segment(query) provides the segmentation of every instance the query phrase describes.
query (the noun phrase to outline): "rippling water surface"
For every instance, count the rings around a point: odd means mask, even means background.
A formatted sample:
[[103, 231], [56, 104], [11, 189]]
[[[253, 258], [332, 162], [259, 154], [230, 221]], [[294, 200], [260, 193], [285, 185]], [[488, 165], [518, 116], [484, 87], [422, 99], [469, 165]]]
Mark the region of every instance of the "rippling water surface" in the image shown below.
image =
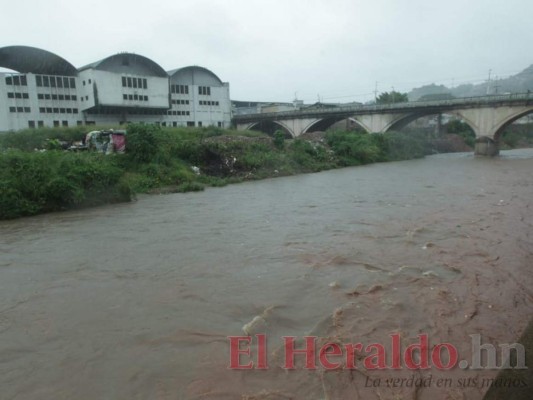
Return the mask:
[[[399, 333], [406, 345], [413, 342], [419, 333], [426, 332], [434, 343], [452, 342], [464, 356], [470, 349], [470, 334], [482, 334], [485, 341], [497, 344], [516, 341], [533, 313], [532, 179], [533, 149], [504, 152], [499, 159], [478, 159], [468, 154], [437, 155], [420, 160], [380, 164], [239, 184], [198, 193], [140, 197], [137, 202], [0, 222], [0, 399], [330, 399], [435, 398], [435, 393], [447, 393], [453, 400], [464, 391], [469, 399], [482, 398], [485, 388], [365, 388], [369, 378], [412, 377], [411, 371], [309, 371], [283, 371], [282, 337], [311, 335], [343, 343], [388, 342], [389, 333]], [[243, 335], [243, 329], [251, 334], [267, 333], [269, 371], [228, 371], [229, 355], [228, 335]], [[453, 378], [494, 376], [495, 371], [454, 371], [418, 371], [416, 377], [441, 376]]]

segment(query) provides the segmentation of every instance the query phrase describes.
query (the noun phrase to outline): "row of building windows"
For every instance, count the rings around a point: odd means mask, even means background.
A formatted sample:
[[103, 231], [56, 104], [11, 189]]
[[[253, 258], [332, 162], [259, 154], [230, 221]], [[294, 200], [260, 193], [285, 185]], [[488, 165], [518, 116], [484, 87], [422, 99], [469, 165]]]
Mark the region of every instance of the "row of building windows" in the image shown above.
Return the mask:
[[[38, 93], [37, 96], [39, 100], [65, 100], [69, 101], [71, 100], [75, 101], [77, 100], [77, 96], [76, 95], [50, 94], [44, 94]], [[7, 97], [11, 99], [29, 99], [29, 94], [27, 93], [20, 93], [8, 92]]]
[[5, 81], [6, 85], [25, 86], [27, 86], [27, 79], [26, 75], [14, 75], [12, 76], [7, 76], [5, 77]]
[[31, 112], [31, 108], [29, 107], [9, 107], [9, 111], [12, 113], [29, 113]]
[[56, 108], [44, 107], [40, 107], [39, 110], [40, 113], [50, 113], [59, 114], [57, 113], [64, 114], [77, 114], [79, 109], [75, 108]]
[[27, 93], [20, 93], [8, 92], [7, 95], [7, 97], [13, 99], [13, 98], [20, 99], [29, 99], [29, 94]]
[[215, 106], [219, 106], [219, 101], [199, 101], [199, 105]]
[[139, 78], [122, 76], [122, 86], [125, 87], [134, 88], [147, 89], [147, 79], [145, 78]]
[[65, 100], [69, 101], [71, 100], [76, 101], [77, 99], [77, 95], [66, 95], [58, 94], [60, 95], [54, 94], [38, 94], [37, 96], [39, 100]]
[[[164, 127], [169, 126], [170, 126], [170, 122], [161, 122], [163, 123], [156, 122], [156, 125], [160, 125]], [[195, 122], [193, 121], [187, 121], [186, 123], [187, 127], [193, 127], [195, 126]], [[177, 127], [178, 126], [178, 122], [175, 121], [171, 123], [173, 127]], [[197, 126], [200, 127], [203, 125], [201, 121], [198, 121]], [[220, 127], [222, 127], [222, 122], [217, 122], [217, 126]]]
[[172, 104], [190, 105], [189, 104], [189, 100], [177, 100], [173, 99], [171, 100]]
[[75, 78], [71, 77], [52, 76], [44, 75], [36, 75], [36, 83], [37, 87], [46, 87], [74, 89], [76, 88]]
[[199, 86], [198, 89], [198, 94], [201, 95], [211, 95], [210, 87], [204, 86]]
[[184, 94], [189, 94], [189, 87], [186, 85], [178, 85], [172, 84], [171, 87], [171, 93]]
[[[58, 126], [68, 127], [68, 121], [53, 121], [54, 128], [55, 127], [60, 127]], [[36, 124], [35, 121], [31, 120], [29, 121], [28, 122], [28, 127], [31, 128], [36, 128]], [[37, 121], [37, 127], [41, 128], [44, 127], [44, 121]], [[87, 120], [86, 125], [95, 125], [95, 121], [88, 121]], [[83, 121], [77, 121], [77, 125], [79, 126], [83, 126]]]
[[126, 100], [133, 100], [148, 101], [148, 96], [146, 95], [140, 95], [134, 94], [136, 95], [128, 94], [123, 94], [123, 99]]
[[190, 112], [188, 111], [178, 111], [172, 110], [167, 112], [167, 115], [184, 115], [189, 116], [190, 114]]

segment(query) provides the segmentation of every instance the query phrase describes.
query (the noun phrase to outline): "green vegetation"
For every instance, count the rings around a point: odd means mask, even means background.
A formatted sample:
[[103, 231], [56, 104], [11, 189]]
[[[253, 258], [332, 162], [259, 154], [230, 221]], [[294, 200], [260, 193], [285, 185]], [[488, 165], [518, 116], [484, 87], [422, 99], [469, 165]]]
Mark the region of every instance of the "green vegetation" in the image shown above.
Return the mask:
[[500, 148], [503, 150], [516, 148], [533, 147], [533, 124], [531, 123], [519, 124], [515, 123], [507, 126], [500, 136]]
[[392, 90], [394, 91], [388, 92], [384, 92], [379, 95], [376, 100], [376, 104], [388, 104], [397, 103], [408, 102], [408, 94], [399, 92]]
[[447, 132], [451, 134], [456, 134], [462, 137], [467, 145], [474, 148], [475, 142], [476, 137], [474, 132], [470, 126], [466, 123], [456, 119], [450, 120], [446, 126]]
[[220, 186], [245, 180], [287, 175], [378, 162], [422, 157], [429, 152], [424, 135], [400, 133], [372, 134], [333, 131], [312, 140], [295, 139], [287, 140], [282, 133], [270, 137], [259, 132], [226, 130], [215, 128], [162, 128], [152, 125], [133, 124], [128, 126], [126, 154], [103, 155], [90, 152], [71, 152], [60, 150], [60, 141], [81, 140], [87, 130], [82, 128], [32, 130], [0, 135], [0, 219], [4, 219], [53, 211], [120, 201], [128, 201], [137, 193], [185, 192], [202, 190], [207, 186]]
[[131, 200], [131, 188], [122, 181], [123, 170], [117, 165], [115, 159], [97, 154], [66, 153], [57, 151], [37, 152], [25, 152], [18, 150], [10, 150], [0, 153], [0, 219], [4, 219], [77, 207], [95, 205], [111, 202], [126, 201]]

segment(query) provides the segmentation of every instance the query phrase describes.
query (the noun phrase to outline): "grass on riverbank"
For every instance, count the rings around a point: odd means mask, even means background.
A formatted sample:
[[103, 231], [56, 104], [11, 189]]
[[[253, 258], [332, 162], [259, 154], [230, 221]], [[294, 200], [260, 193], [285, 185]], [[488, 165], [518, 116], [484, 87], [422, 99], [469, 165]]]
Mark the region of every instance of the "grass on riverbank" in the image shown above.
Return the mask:
[[46, 148], [47, 139], [71, 141], [80, 140], [88, 129], [79, 127], [67, 129], [43, 129], [4, 134], [0, 136], [0, 219], [4, 219], [53, 211], [119, 201], [129, 201], [135, 193], [158, 192], [179, 192], [203, 190], [204, 186], [219, 186], [240, 181], [318, 171], [340, 167], [421, 157], [428, 153], [427, 141], [422, 135], [399, 133], [376, 134], [372, 135], [353, 132], [329, 132], [317, 139], [309, 140], [300, 139], [284, 140], [280, 134], [273, 139], [265, 134], [252, 131], [240, 132], [215, 128], [161, 128], [154, 125], [128, 125], [127, 153], [108, 156], [92, 153], [74, 153], [54, 150], [43, 152], [33, 150]]

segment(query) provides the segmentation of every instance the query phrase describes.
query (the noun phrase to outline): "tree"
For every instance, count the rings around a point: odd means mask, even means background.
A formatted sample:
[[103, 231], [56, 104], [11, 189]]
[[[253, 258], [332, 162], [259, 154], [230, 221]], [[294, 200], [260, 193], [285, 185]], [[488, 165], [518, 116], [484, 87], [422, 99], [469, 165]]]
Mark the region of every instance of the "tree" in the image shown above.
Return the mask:
[[408, 97], [407, 93], [402, 93], [394, 91], [390, 91], [392, 92], [384, 92], [379, 95], [376, 100], [377, 105], [378, 104], [388, 104], [395, 103], [408, 102]]

